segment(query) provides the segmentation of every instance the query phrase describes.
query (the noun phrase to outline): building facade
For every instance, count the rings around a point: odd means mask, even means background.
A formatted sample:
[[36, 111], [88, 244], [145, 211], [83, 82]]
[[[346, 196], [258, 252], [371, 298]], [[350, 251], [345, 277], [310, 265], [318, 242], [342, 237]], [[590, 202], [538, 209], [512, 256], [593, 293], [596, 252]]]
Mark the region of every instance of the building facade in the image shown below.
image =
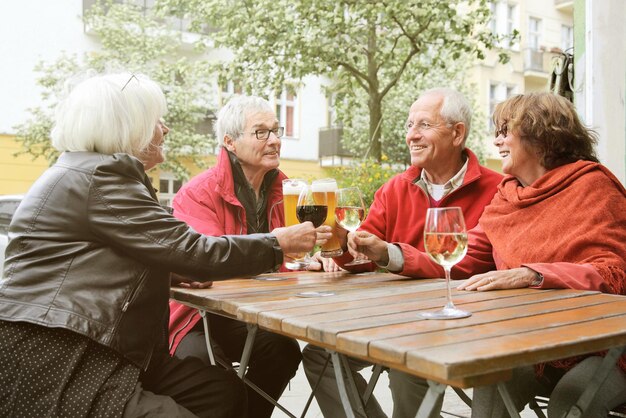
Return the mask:
[[[624, 107], [626, 76], [626, 36], [623, 21], [626, 16], [626, 3], [622, 0], [493, 0], [490, 4], [492, 15], [489, 25], [493, 32], [504, 35], [519, 31], [519, 39], [513, 45], [503, 44], [499, 47], [510, 51], [511, 61], [505, 65], [498, 63], [498, 50], [488, 51], [486, 59], [473, 66], [472, 78], [479, 88], [478, 102], [485, 114], [490, 116], [496, 104], [514, 94], [548, 89], [554, 77], [554, 65], [563, 52], [571, 52], [576, 42], [574, 95], [578, 109], [586, 122], [599, 132], [600, 140], [598, 152], [601, 159], [622, 181], [626, 182], [626, 111]], [[13, 157], [20, 147], [14, 139], [16, 126], [29, 118], [28, 110], [41, 102], [41, 92], [36, 83], [35, 65], [40, 61], [53, 62], [63, 53], [81, 56], [85, 51], [97, 50], [100, 46], [98, 39], [83, 25], [82, 14], [95, 0], [23, 0], [0, 2], [0, 16], [4, 17], [0, 30], [0, 39], [10, 41], [0, 43], [0, 55], [3, 59], [0, 93], [0, 194], [23, 193], [48, 165], [46, 161], [25, 156]], [[334, 126], [331, 104], [323, 93], [323, 79], [308, 76], [296, 91], [286, 91], [270, 99], [286, 132], [282, 140], [281, 167], [289, 176], [310, 178], [327, 176], [326, 167], [344, 164], [351, 159], [341, 144], [341, 129]], [[164, 203], [168, 202], [182, 184], [173, 174], [155, 170], [151, 175]], [[492, 137], [486, 137], [487, 165], [495, 169], [501, 168]], [[231, 83], [216, 94], [218, 108], [225, 93], [237, 92]], [[155, 0], [131, 0], [149, 7]], [[614, 47], [601, 50], [599, 46], [609, 41]], [[189, 166], [192, 176], [201, 170], [196, 167]], [[205, 157], [210, 165], [215, 160], [213, 155]]]

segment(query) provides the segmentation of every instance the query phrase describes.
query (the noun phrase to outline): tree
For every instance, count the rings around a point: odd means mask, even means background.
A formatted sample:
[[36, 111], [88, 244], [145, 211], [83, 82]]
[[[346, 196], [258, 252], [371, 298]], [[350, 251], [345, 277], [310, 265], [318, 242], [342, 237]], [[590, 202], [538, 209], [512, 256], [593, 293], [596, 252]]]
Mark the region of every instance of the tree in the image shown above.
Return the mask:
[[[228, 48], [233, 54], [232, 60], [221, 63], [221, 77], [235, 79], [241, 82], [247, 91], [262, 92], [269, 90], [281, 91], [285, 83], [301, 80], [306, 75], [326, 76], [333, 80], [328, 92], [336, 92], [348, 101], [362, 97], [367, 110], [367, 138], [364, 154], [380, 162], [382, 156], [381, 139], [383, 130], [386, 98], [400, 86], [407, 72], [425, 79], [433, 72], [446, 68], [456, 61], [483, 57], [485, 49], [492, 48], [498, 40], [486, 27], [490, 14], [486, 0], [382, 0], [378, 1], [334, 0], [158, 0], [161, 10], [191, 18], [197, 28], [209, 26], [219, 28], [210, 35], [216, 46]], [[363, 115], [347, 113], [343, 116], [352, 116], [356, 120]], [[501, 61], [507, 61], [507, 54], [500, 54]]]
[[153, 10], [141, 8], [133, 4], [119, 4], [108, 0], [95, 4], [83, 17], [85, 24], [101, 43], [101, 48], [87, 52], [83, 57], [63, 54], [53, 63], [39, 63], [34, 70], [41, 73], [37, 83], [43, 88], [42, 105], [30, 110], [31, 118], [18, 126], [16, 139], [22, 144], [22, 152], [44, 157], [52, 163], [59, 153], [51, 147], [49, 136], [52, 127], [54, 107], [65, 94], [67, 87], [91, 73], [107, 70], [123, 69], [148, 75], [162, 85], [168, 101], [167, 125], [172, 129], [166, 140], [168, 160], [162, 167], [171, 170], [180, 178], [189, 175], [183, 163], [189, 160], [201, 167], [204, 163], [200, 157], [210, 152], [216, 145], [215, 139], [210, 135], [197, 129], [198, 125], [204, 121], [211, 106], [212, 86], [207, 80], [211, 80], [206, 63], [181, 55], [181, 33], [167, 28], [162, 16], [155, 14]]

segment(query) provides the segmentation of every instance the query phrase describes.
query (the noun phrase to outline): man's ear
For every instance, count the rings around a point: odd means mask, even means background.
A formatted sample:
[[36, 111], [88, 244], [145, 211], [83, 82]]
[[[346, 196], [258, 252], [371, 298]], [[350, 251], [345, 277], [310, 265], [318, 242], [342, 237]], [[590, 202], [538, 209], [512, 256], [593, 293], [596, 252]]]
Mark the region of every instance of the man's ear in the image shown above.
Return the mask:
[[228, 135], [225, 135], [223, 140], [223, 144], [224, 146], [228, 151], [235, 152], [236, 150], [235, 142], [236, 142], [233, 138]]
[[465, 136], [466, 131], [466, 127], [464, 123], [460, 122], [457, 122], [453, 127], [453, 131], [454, 137], [453, 144], [456, 146], [460, 146], [463, 144]]

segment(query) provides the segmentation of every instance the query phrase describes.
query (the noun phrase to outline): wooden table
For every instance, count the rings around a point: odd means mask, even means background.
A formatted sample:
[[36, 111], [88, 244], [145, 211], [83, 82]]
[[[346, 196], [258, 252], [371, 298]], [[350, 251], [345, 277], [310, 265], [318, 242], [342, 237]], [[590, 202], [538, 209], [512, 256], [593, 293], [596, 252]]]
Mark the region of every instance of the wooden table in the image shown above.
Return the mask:
[[[171, 296], [181, 302], [210, 312], [237, 318], [251, 325], [309, 342], [327, 348], [330, 352], [359, 358], [426, 378], [434, 385], [423, 408], [430, 408], [447, 384], [462, 388], [507, 381], [513, 368], [612, 348], [613, 362], [626, 344], [626, 297], [589, 291], [518, 289], [484, 292], [452, 291], [455, 304], [472, 313], [470, 318], [450, 320], [422, 320], [417, 317], [417, 312], [439, 308], [445, 303], [445, 281], [440, 279], [418, 280], [387, 273], [369, 273], [365, 274], [292, 272], [268, 275], [283, 281], [266, 281], [243, 279], [215, 282], [213, 288], [204, 290], [172, 289]], [[311, 298], [298, 297], [298, 292], [313, 291], [334, 291], [334, 296]], [[509, 404], [508, 393], [503, 393], [504, 401]]]

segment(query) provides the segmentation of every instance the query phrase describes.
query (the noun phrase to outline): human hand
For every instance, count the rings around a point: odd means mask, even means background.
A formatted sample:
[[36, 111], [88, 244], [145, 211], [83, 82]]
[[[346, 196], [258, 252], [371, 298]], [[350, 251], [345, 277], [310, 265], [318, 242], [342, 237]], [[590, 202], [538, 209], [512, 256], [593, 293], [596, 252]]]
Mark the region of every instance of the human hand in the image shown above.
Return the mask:
[[213, 281], [206, 281], [202, 282], [200, 281], [196, 281], [188, 277], [180, 275], [176, 273], [170, 273], [170, 282], [171, 286], [174, 286], [184, 288], [203, 289], [212, 287]]
[[348, 234], [348, 250], [355, 259], [359, 259], [366, 258], [381, 265], [385, 265], [389, 263], [389, 256], [387, 246], [387, 242], [368, 232], [364, 231], [356, 231], [356, 232]]
[[317, 228], [316, 229], [316, 235], [317, 233], [315, 245], [318, 246], [324, 245], [332, 236], [332, 229], [330, 226], [326, 225], [322, 225]]
[[275, 228], [271, 233], [276, 237], [281, 248], [284, 254], [292, 254], [305, 253], [311, 251], [314, 247], [318, 239], [318, 233], [311, 222], [307, 221], [302, 223], [286, 227]]
[[327, 272], [333, 272], [342, 271], [343, 269], [337, 265], [333, 259], [331, 258], [322, 257], [320, 250], [311, 257], [311, 263], [307, 266], [307, 270], [312, 271], [319, 271], [321, 270]]
[[487, 291], [501, 289], [524, 288], [530, 286], [537, 277], [537, 273], [532, 269], [525, 267], [503, 270], [498, 270], [472, 276], [456, 288], [459, 290], [468, 290]]

